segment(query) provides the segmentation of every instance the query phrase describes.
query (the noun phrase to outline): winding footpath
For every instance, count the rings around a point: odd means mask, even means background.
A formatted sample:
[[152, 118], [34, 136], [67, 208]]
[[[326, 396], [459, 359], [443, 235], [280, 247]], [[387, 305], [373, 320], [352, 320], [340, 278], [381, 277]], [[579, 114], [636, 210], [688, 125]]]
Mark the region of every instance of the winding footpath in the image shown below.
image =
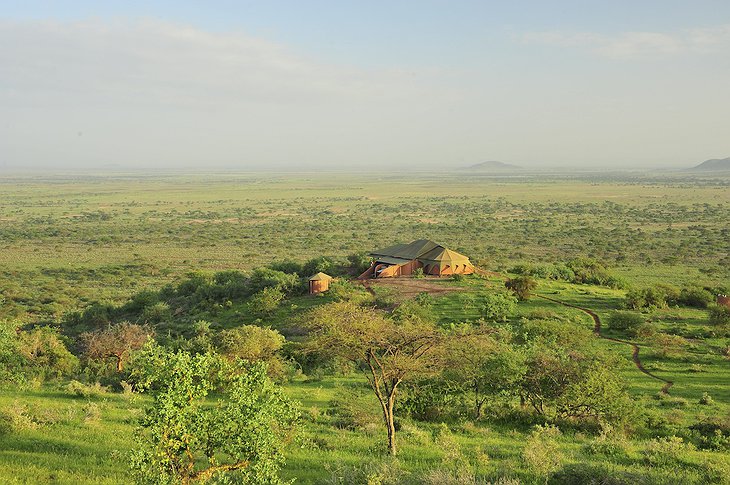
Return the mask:
[[535, 294], [538, 297], [568, 307], [574, 308], [583, 312], [590, 316], [594, 323], [594, 333], [601, 338], [614, 342], [630, 345], [633, 349], [632, 354], [632, 359], [639, 371], [654, 379], [664, 383], [661, 389], [661, 393], [668, 394], [670, 389], [673, 385], [673, 381], [665, 379], [654, 374], [645, 369], [639, 358], [640, 347], [635, 343], [602, 335], [601, 330], [601, 322], [599, 316], [592, 310], [564, 302], [556, 299], [541, 295]]

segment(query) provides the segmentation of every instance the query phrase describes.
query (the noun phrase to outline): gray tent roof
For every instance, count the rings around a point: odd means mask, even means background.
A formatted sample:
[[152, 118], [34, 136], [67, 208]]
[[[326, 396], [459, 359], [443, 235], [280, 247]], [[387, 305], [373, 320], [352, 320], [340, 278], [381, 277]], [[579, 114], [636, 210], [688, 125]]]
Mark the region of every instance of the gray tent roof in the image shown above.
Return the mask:
[[416, 259], [430, 251], [441, 246], [431, 240], [422, 239], [406, 244], [401, 244], [392, 246], [371, 252], [371, 256], [378, 258], [382, 256], [386, 257], [402, 259], [408, 261]]

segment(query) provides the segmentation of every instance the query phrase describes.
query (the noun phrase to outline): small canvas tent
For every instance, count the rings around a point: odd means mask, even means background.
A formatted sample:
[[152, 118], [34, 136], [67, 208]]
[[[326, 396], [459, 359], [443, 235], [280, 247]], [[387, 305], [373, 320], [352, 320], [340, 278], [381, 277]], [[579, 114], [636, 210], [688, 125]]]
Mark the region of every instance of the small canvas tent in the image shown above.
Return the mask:
[[369, 269], [362, 274], [359, 278], [384, 277], [403, 276], [412, 274], [417, 268], [422, 268], [424, 273], [437, 276], [457, 274], [470, 274], [474, 272], [474, 268], [469, 259], [465, 256], [429, 240], [422, 239], [414, 241], [408, 244], [401, 244], [374, 251], [369, 255], [374, 259]]

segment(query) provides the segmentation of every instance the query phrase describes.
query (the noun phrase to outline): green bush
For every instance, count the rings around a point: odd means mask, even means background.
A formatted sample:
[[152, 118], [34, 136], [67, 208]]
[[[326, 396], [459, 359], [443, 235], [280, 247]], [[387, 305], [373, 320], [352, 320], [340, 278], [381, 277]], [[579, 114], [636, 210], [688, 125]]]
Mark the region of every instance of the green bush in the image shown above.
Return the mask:
[[508, 317], [514, 313], [516, 306], [517, 298], [511, 295], [504, 293], [497, 293], [484, 296], [481, 302], [481, 314], [486, 319], [494, 321], [506, 321]]
[[108, 388], [102, 386], [98, 381], [93, 384], [85, 384], [76, 380], [71, 380], [65, 387], [66, 392], [74, 396], [88, 399], [91, 398], [98, 398], [103, 396], [108, 393]]
[[610, 329], [622, 331], [634, 331], [639, 328], [640, 325], [644, 323], [645, 319], [642, 315], [633, 312], [625, 311], [616, 311], [611, 313], [608, 319], [608, 324]]
[[678, 302], [683, 305], [691, 307], [702, 308], [707, 308], [714, 300], [713, 294], [703, 288], [697, 287], [684, 287], [680, 292]]
[[685, 443], [681, 437], [673, 436], [662, 438], [657, 438], [648, 442], [643, 453], [645, 462], [650, 465], [664, 467], [674, 467], [686, 460], [688, 451], [691, 451], [694, 447], [690, 443]]
[[730, 325], [730, 308], [720, 305], [714, 305], [710, 307], [709, 316], [709, 324], [719, 326]]
[[632, 289], [627, 292], [625, 304], [627, 308], [634, 310], [639, 310], [665, 308], [667, 307], [667, 293], [660, 287], [649, 287], [645, 288], [638, 288]]

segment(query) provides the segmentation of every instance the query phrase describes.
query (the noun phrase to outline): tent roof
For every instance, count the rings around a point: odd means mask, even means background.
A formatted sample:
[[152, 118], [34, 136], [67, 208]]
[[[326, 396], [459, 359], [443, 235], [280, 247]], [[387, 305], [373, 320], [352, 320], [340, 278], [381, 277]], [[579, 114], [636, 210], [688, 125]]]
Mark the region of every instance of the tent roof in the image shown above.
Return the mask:
[[322, 272], [320, 272], [316, 274], [309, 278], [309, 281], [320, 281], [331, 280], [334, 278]]
[[391, 257], [403, 259], [408, 261], [410, 260], [417, 259], [426, 253], [441, 246], [432, 241], [424, 239], [420, 239], [407, 244], [401, 244], [392, 246], [371, 252], [371, 255], [376, 257], [381, 256]]
[[446, 248], [438, 247], [430, 251], [419, 258], [418, 259], [425, 264], [433, 264], [435, 263], [440, 265], [467, 264], [471, 264], [468, 257]]
[[376, 261], [389, 264], [403, 264], [412, 260], [417, 259], [426, 265], [437, 264], [440, 268], [448, 265], [452, 266], [458, 264], [471, 265], [468, 257], [444, 247], [430, 240], [424, 239], [420, 239], [407, 244], [401, 244], [374, 251], [370, 254]]

